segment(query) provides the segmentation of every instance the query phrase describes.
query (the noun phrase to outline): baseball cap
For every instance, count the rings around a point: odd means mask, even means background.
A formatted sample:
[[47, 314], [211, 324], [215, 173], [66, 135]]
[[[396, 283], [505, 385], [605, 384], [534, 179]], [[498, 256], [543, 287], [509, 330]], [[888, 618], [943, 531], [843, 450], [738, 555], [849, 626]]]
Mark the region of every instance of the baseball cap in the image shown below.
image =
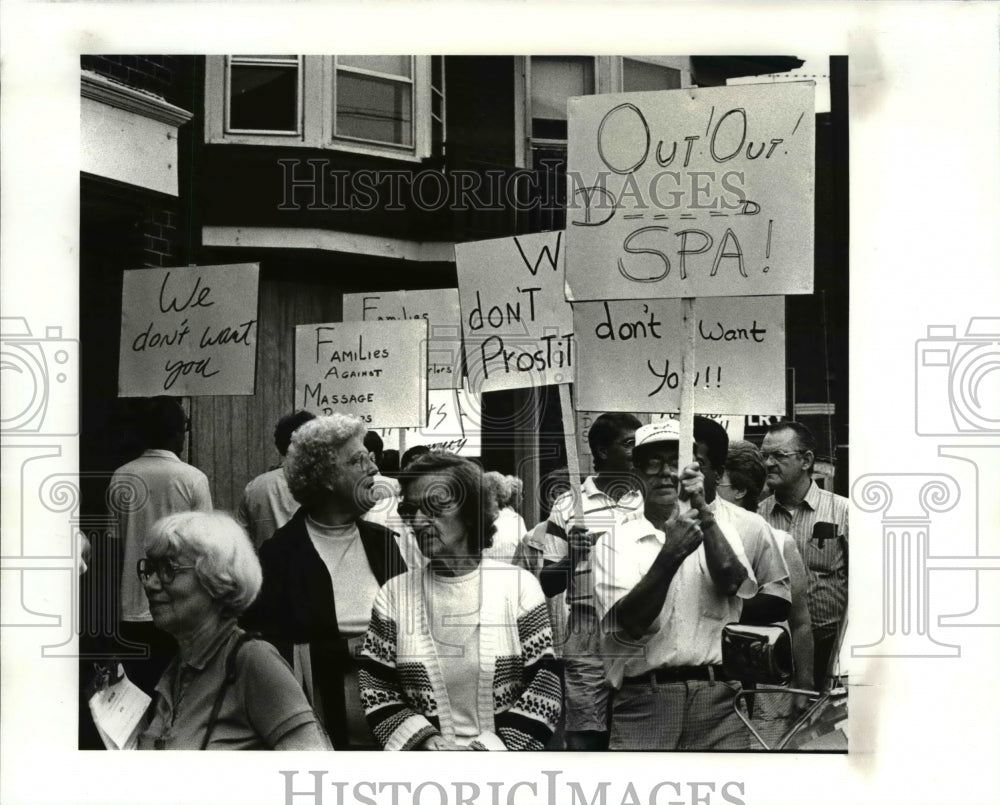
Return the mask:
[[680, 436], [679, 420], [667, 419], [655, 423], [641, 426], [635, 433], [635, 448], [648, 444], [670, 441], [679, 442]]

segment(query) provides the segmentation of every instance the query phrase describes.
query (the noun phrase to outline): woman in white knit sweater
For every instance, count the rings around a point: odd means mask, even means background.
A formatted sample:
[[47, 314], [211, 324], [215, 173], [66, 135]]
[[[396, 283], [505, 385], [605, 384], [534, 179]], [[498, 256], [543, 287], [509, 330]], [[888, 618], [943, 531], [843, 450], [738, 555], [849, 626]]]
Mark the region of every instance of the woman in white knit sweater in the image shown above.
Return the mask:
[[433, 453], [420, 457], [408, 469], [398, 513], [410, 524], [428, 563], [388, 581], [378, 593], [363, 648], [360, 678], [361, 697], [372, 732], [385, 749], [543, 749], [561, 710], [561, 685], [553, 664], [552, 636], [543, 594], [536, 579], [524, 569], [481, 557], [491, 543], [496, 507], [484, 492], [482, 471], [474, 463], [449, 453]]

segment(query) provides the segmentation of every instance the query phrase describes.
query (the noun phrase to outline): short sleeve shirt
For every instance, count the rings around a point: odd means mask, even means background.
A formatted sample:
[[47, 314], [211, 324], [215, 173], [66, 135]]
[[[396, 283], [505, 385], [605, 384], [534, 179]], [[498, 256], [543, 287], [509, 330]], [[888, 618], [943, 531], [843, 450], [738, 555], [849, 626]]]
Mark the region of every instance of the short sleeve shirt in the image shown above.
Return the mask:
[[[759, 505], [758, 512], [772, 527], [790, 532], [806, 565], [808, 577], [808, 608], [814, 627], [839, 624], [845, 614], [847, 605], [848, 525], [849, 500], [822, 489], [813, 481], [803, 501], [789, 509], [780, 504], [773, 495]], [[817, 524], [827, 524], [833, 528], [817, 529]]]
[[[242, 645], [236, 660], [236, 679], [227, 689], [207, 749], [269, 749], [295, 728], [317, 721], [314, 713], [288, 665], [272, 645], [262, 640], [250, 640]], [[242, 632], [233, 621], [229, 621], [197, 656], [185, 664], [177, 657], [171, 662], [156, 686], [152, 716], [148, 725], [139, 735], [139, 749], [199, 749], [208, 727], [208, 720], [225, 676], [227, 659]]]
[[[587, 529], [597, 532], [613, 533], [618, 525], [642, 518], [643, 498], [638, 491], [629, 492], [616, 501], [598, 489], [593, 476], [589, 476], [581, 486], [584, 525]], [[547, 522], [543, 562], [557, 563], [569, 555], [568, 535], [576, 519], [573, 492], [562, 493], [554, 502]], [[589, 556], [579, 562], [573, 571], [567, 591], [567, 603], [571, 608], [575, 606], [593, 607], [593, 581]]]
[[757, 583], [739, 538], [731, 526], [717, 521], [724, 536], [749, 575], [735, 595], [727, 596], [719, 592], [710, 576], [704, 545], [700, 546], [682, 562], [670, 583], [662, 609], [643, 637], [635, 641], [611, 629], [607, 617], [612, 608], [634, 588], [649, 570], [666, 539], [665, 534], [644, 518], [621, 525], [612, 536], [606, 534], [597, 541], [592, 553], [596, 609], [605, 634], [602, 651], [610, 683], [615, 687], [620, 687], [624, 676], [637, 676], [659, 667], [718, 665], [722, 662], [721, 641], [722, 629], [727, 624], [739, 620], [743, 599], [752, 598], [757, 592]]
[[791, 601], [790, 575], [779, 544], [772, 529], [761, 516], [717, 497], [708, 507], [719, 521], [732, 526], [741, 539], [746, 555], [757, 581], [759, 592]]
[[272, 536], [276, 530], [286, 524], [298, 509], [299, 505], [289, 489], [283, 467], [279, 467], [256, 477], [245, 487], [241, 504], [237, 513], [237, 519], [246, 528], [255, 548], [259, 550], [261, 544]]

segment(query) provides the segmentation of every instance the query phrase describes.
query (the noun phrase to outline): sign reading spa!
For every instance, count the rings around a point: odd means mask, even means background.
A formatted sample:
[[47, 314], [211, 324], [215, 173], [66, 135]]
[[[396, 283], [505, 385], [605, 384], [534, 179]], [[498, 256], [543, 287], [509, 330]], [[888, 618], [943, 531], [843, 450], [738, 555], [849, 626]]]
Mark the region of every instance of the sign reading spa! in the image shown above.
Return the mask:
[[429, 389], [446, 389], [461, 388], [461, 333], [458, 290], [451, 289], [438, 289], [344, 294], [344, 321], [380, 321], [423, 320], [428, 321], [427, 360], [428, 384]]
[[119, 397], [154, 396], [252, 395], [255, 382], [259, 264], [254, 264], [127, 270], [123, 275], [121, 338], [119, 366]]
[[458, 244], [455, 248], [462, 322], [469, 387], [474, 393], [571, 382], [575, 357], [572, 309], [565, 297], [565, 245], [563, 232], [551, 232]]
[[572, 300], [804, 294], [813, 291], [814, 143], [814, 83], [802, 82], [579, 97], [570, 99], [568, 113], [567, 282]]
[[421, 320], [331, 323], [299, 325], [295, 329], [295, 406], [324, 416], [336, 412], [356, 415], [373, 427], [423, 427], [427, 421], [426, 351], [427, 321]]
[[[681, 299], [666, 300], [581, 302], [574, 305], [575, 330], [580, 354], [575, 391], [577, 410], [667, 413], [679, 411], [680, 401], [682, 324]], [[702, 298], [696, 301], [696, 365], [692, 381], [696, 389], [697, 411], [707, 414], [743, 414], [748, 411], [781, 412], [785, 410], [785, 338], [784, 299], [780, 297]]]

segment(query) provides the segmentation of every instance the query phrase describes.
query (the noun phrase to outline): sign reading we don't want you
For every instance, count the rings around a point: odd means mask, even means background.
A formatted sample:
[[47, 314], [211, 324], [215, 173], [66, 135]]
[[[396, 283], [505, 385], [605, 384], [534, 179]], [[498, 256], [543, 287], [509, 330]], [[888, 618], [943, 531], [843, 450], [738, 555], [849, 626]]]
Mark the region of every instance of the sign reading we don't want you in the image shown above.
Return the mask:
[[121, 397], [168, 395], [174, 396], [252, 395], [255, 382], [259, 264], [254, 264], [128, 270], [123, 273], [122, 314], [118, 388]]

